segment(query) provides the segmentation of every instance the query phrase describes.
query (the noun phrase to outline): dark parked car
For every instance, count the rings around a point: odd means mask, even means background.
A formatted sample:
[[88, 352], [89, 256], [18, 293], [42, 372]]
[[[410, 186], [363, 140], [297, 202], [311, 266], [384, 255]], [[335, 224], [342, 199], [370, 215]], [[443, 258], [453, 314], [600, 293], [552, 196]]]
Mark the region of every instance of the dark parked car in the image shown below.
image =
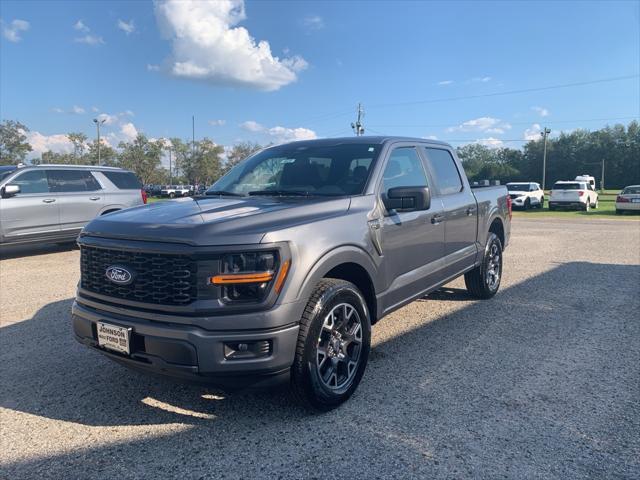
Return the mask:
[[207, 196], [132, 209], [95, 220], [85, 228], [79, 240], [81, 251], [81, 278], [73, 311], [73, 325], [77, 340], [119, 362], [141, 370], [231, 388], [288, 384], [298, 400], [321, 411], [337, 406], [355, 391], [364, 373], [370, 349], [371, 326], [386, 315], [463, 274], [468, 291], [476, 298], [490, 298], [498, 291], [502, 273], [502, 253], [510, 237], [511, 202], [504, 185], [471, 189], [454, 149], [442, 142], [395, 137], [359, 137], [305, 141], [266, 148], [233, 168], [206, 192]]

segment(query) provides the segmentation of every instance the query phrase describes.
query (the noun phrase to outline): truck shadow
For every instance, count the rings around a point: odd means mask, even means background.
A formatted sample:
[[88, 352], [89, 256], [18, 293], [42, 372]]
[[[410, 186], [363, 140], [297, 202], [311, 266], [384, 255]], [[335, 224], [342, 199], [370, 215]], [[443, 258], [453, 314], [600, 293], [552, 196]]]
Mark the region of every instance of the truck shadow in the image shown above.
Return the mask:
[[28, 245], [0, 246], [0, 260], [26, 257], [45, 254], [64, 252], [74, 250], [78, 248], [76, 242], [67, 242], [65, 243], [47, 243]]
[[[305, 467], [294, 476], [309, 477], [319, 473], [307, 470], [313, 465], [329, 465], [341, 473], [360, 464], [358, 476], [385, 477], [390, 464], [411, 476], [466, 477], [491, 470], [491, 476], [633, 476], [640, 464], [633, 454], [639, 447], [633, 427], [619, 428], [619, 421], [639, 422], [631, 400], [639, 394], [640, 325], [636, 318], [640, 307], [640, 266], [577, 262], [565, 264], [502, 290], [492, 301], [474, 302], [415, 325], [402, 309], [379, 323], [398, 322], [400, 334], [374, 342], [374, 354], [361, 386], [350, 401], [335, 411], [316, 416], [290, 404], [281, 392], [226, 395], [197, 386], [182, 385], [132, 372], [77, 344], [72, 338], [69, 314], [72, 299], [48, 304], [29, 320], [2, 327], [0, 338], [1, 407], [7, 411], [76, 424], [72, 431], [81, 436], [92, 432], [96, 441], [65, 452], [3, 464], [6, 478], [28, 477], [57, 478], [179, 476], [267, 477], [290, 476], [292, 466]], [[425, 312], [436, 311], [440, 300], [470, 301], [460, 289], [446, 289], [420, 300]], [[598, 289], [606, 293], [606, 300], [590, 291], [572, 288], [585, 278], [598, 279]], [[123, 436], [104, 437], [117, 430]], [[47, 430], [61, 432], [65, 425]]]

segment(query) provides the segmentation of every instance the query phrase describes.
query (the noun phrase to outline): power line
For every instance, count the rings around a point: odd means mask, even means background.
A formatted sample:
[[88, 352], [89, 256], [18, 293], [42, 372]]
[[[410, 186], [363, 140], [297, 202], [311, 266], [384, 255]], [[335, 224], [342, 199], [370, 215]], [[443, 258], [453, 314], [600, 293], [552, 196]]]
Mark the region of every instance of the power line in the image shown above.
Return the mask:
[[531, 88], [481, 94], [462, 96], [431, 99], [381, 104], [374, 104], [369, 106], [369, 108], [382, 108], [394, 106], [404, 106], [420, 104], [435, 103], [461, 100], [490, 97], [501, 96], [516, 94], [550, 90], [595, 84], [625, 80], [640, 77], [639, 73], [633, 75], [629, 75], [599, 79], [595, 80], [569, 83], [540, 87], [535, 87]]
[[[550, 121], [538, 119], [534, 119], [529, 121], [515, 122], [504, 122], [512, 125], [530, 125], [530, 124], [543, 122], [549, 124], [569, 123], [580, 122], [610, 121], [617, 120], [636, 119], [640, 117], [637, 115], [633, 115], [629, 116], [625, 116], [605, 118], [578, 119], [570, 120], [558, 120]], [[423, 125], [417, 124], [379, 124], [374, 126], [378, 128], [433, 128], [450, 127], [452, 123], [463, 123], [454, 121], [446, 124], [427, 124]]]

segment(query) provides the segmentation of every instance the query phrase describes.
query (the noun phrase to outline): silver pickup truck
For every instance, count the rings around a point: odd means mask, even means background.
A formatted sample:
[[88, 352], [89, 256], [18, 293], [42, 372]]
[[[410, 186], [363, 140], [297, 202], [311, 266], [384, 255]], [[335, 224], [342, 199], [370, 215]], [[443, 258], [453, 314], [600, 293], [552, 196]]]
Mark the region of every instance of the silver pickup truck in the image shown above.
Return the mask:
[[295, 399], [315, 409], [328, 410], [349, 399], [363, 377], [370, 349], [371, 326], [388, 314], [463, 274], [470, 296], [487, 299], [498, 291], [502, 272], [502, 254], [510, 236], [511, 202], [505, 186], [471, 188], [453, 149], [445, 143], [403, 137], [358, 137], [303, 141], [263, 149], [233, 168], [203, 195], [135, 208], [95, 219], [80, 233], [81, 277], [72, 313], [75, 336], [79, 341], [130, 367], [230, 389], [288, 384]]

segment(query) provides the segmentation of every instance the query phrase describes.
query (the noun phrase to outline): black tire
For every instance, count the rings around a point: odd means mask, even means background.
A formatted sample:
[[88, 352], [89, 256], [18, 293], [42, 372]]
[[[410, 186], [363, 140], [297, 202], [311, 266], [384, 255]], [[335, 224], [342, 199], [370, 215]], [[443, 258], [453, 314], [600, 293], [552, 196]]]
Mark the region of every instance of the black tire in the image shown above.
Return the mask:
[[170, 199], [171, 199], [175, 198], [176, 194], [172, 192], [170, 193], [168, 194], [170, 195], [168, 195]]
[[[360, 382], [366, 368], [370, 347], [371, 329], [369, 313], [363, 297], [355, 285], [347, 281], [336, 279], [323, 279], [317, 286], [308, 302], [301, 319], [296, 351], [291, 373], [291, 394], [295, 401], [312, 410], [321, 411], [328, 411], [337, 407], [344, 402], [353, 394]], [[322, 361], [318, 359], [322, 356], [320, 345], [325, 335], [333, 339], [333, 329], [328, 329], [324, 324], [331, 313], [347, 304], [358, 314], [360, 340], [358, 345], [356, 338], [352, 338], [347, 348], [351, 347], [353, 352], [358, 349], [357, 363], [351, 371], [348, 362], [344, 371], [344, 364], [330, 355], [332, 340], [328, 341], [328, 347]], [[335, 387], [328, 386], [321, 373], [324, 360], [329, 360], [328, 368], [336, 368]], [[339, 369], [338, 365], [342, 365], [343, 384], [338, 384]], [[347, 318], [348, 323], [353, 316], [353, 311]], [[329, 373], [329, 382], [334, 377]]]
[[[499, 288], [502, 274], [502, 244], [498, 236], [492, 232], [489, 233], [481, 265], [468, 272], [464, 276], [465, 284], [468, 292], [474, 297], [480, 299], [488, 299], [494, 296], [497, 292]], [[489, 280], [492, 276], [488, 273], [490, 268], [496, 269], [493, 266], [495, 262], [495, 253], [498, 254], [498, 265], [497, 280], [494, 282]], [[497, 248], [497, 253], [494, 248]]]
[[524, 210], [529, 210], [531, 207], [531, 203], [530, 198], [527, 198], [525, 201], [524, 206]]

